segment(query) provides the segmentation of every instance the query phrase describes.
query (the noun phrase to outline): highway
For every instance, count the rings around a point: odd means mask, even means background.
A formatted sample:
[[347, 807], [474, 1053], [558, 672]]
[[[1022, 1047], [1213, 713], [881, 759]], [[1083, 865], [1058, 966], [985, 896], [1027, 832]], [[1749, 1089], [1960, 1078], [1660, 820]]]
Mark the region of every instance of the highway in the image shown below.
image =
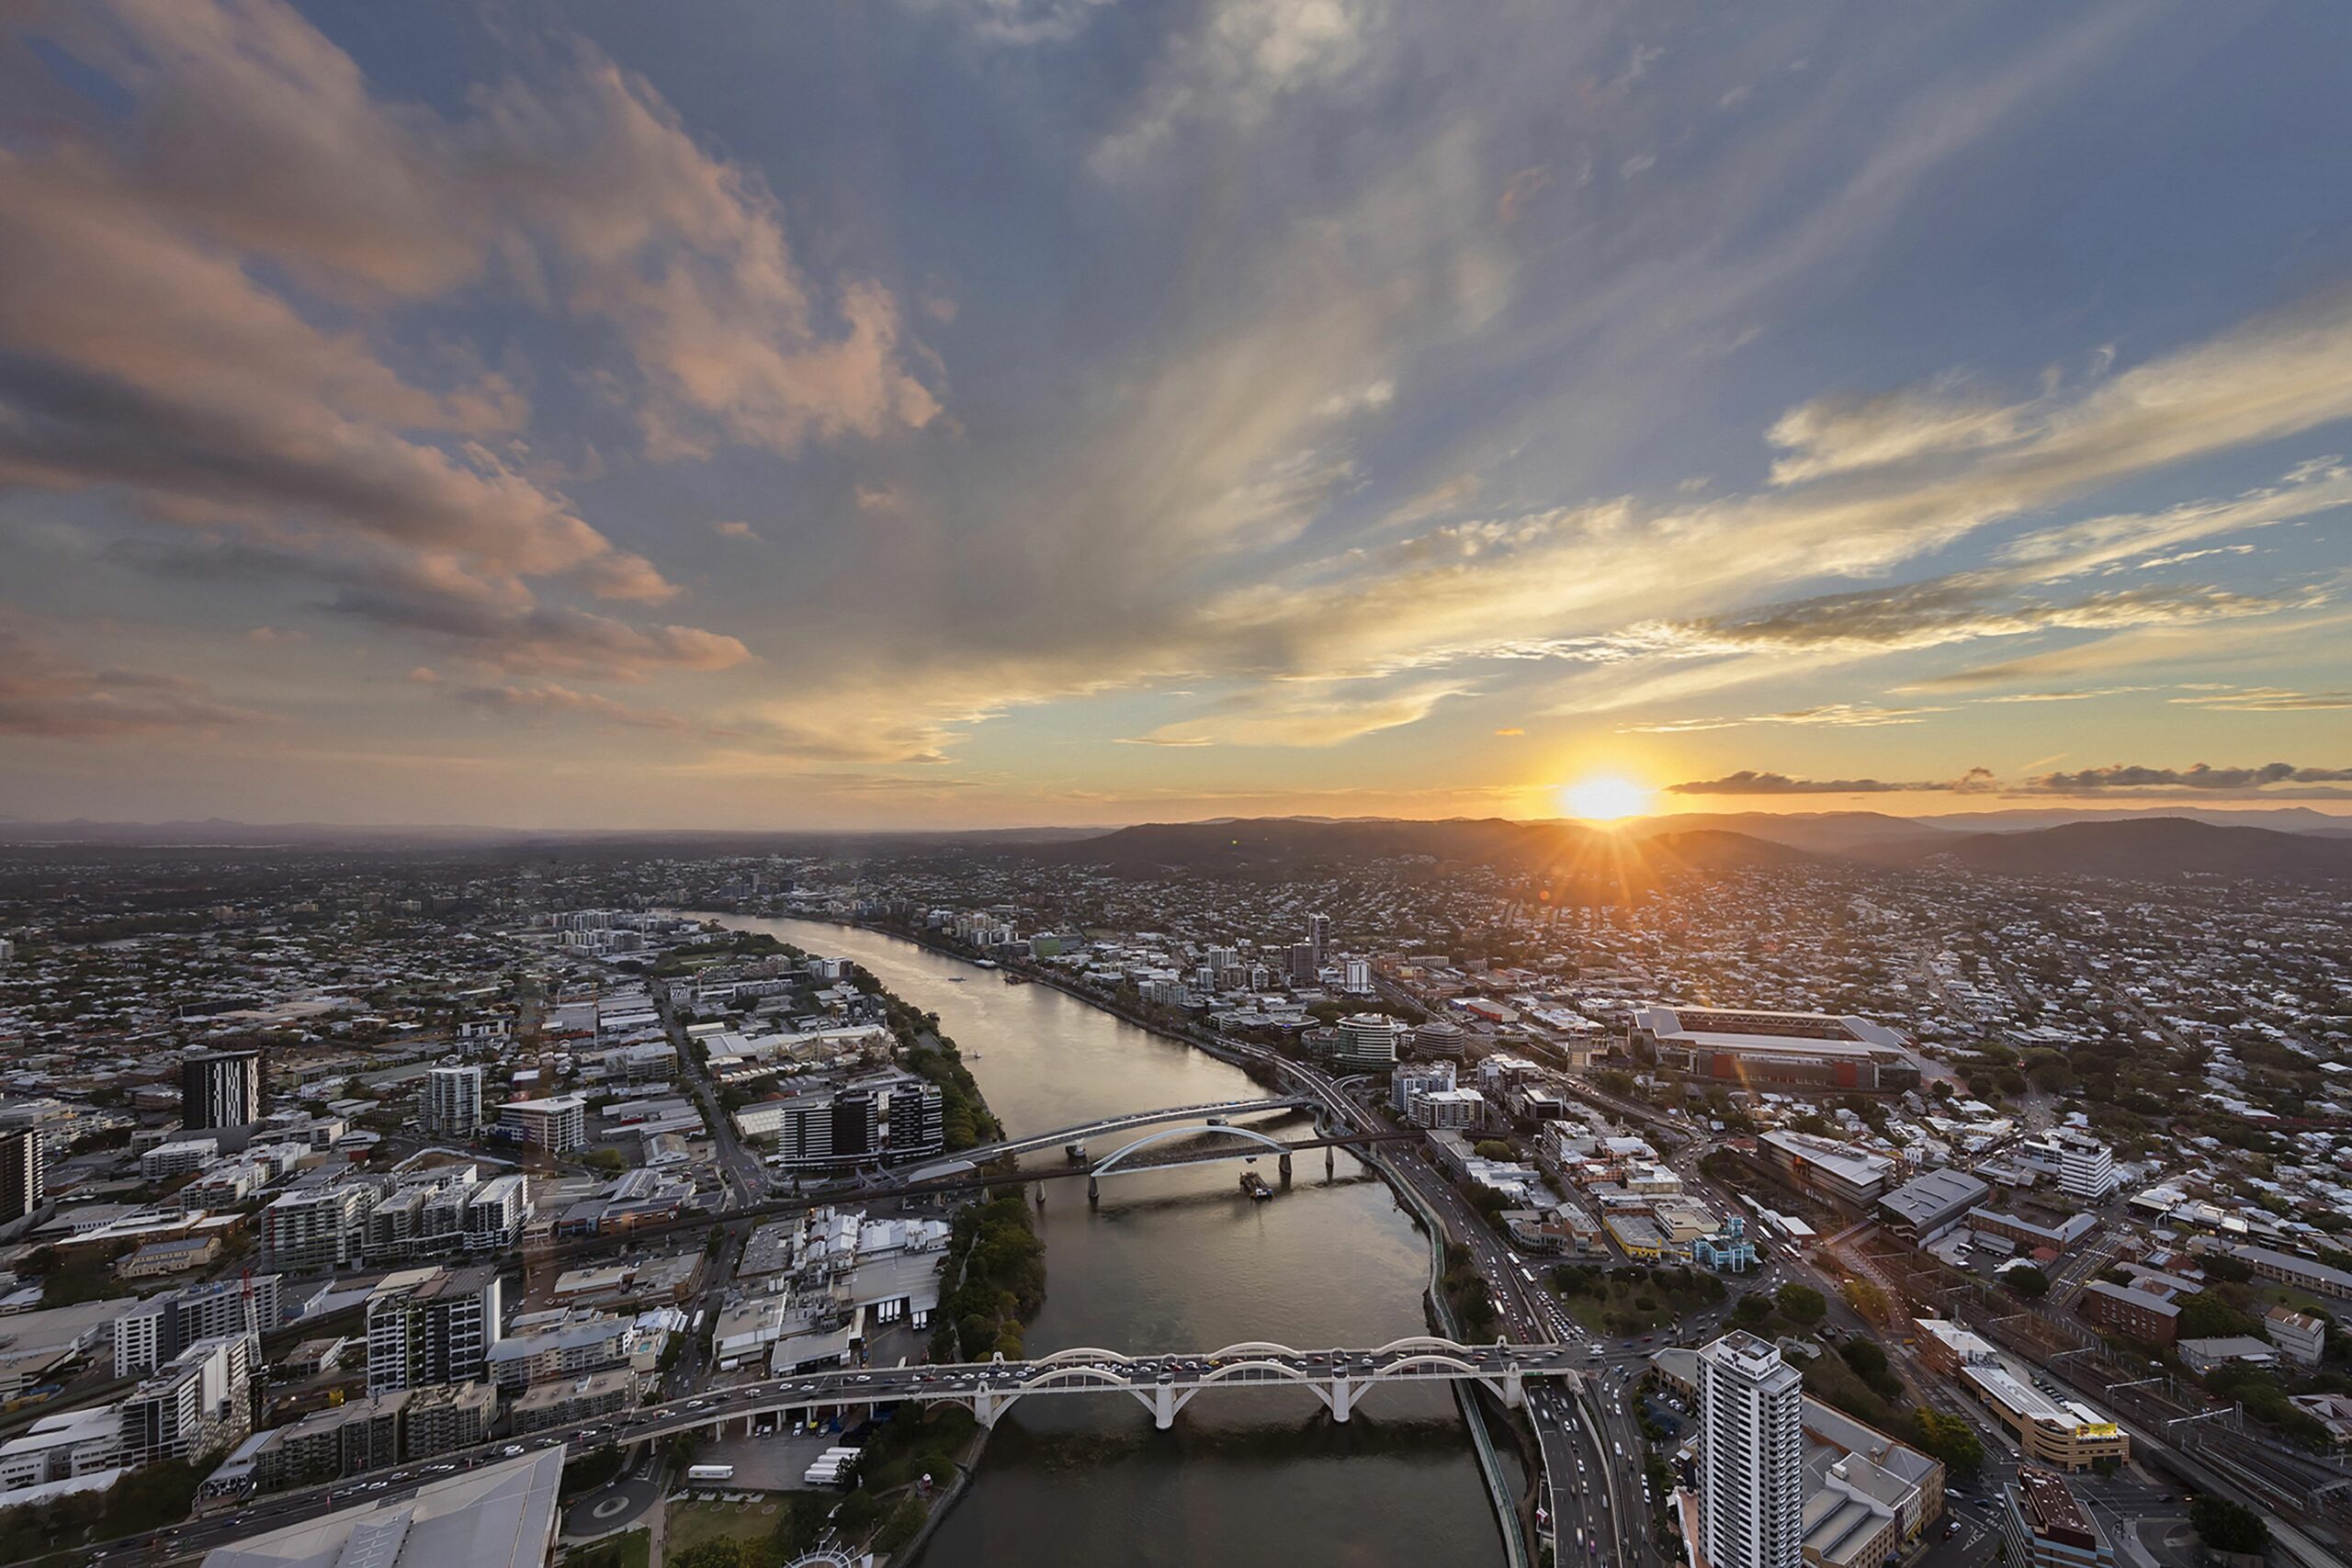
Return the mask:
[[[1645, 1442], [1629, 1404], [1630, 1388], [1653, 1346], [1629, 1342], [1592, 1356], [1592, 1344], [1550, 1293], [1536, 1288], [1522, 1271], [1546, 1266], [1515, 1253], [1411, 1143], [1366, 1155], [1393, 1178], [1409, 1183], [1450, 1233], [1440, 1240], [1464, 1244], [1488, 1281], [1496, 1308], [1511, 1339], [1532, 1342], [1566, 1342], [1576, 1364], [1593, 1375], [1569, 1380], [1569, 1392], [1532, 1393], [1524, 1407], [1543, 1457], [1543, 1496], [1547, 1527], [1557, 1541], [1585, 1540], [1589, 1558], [1605, 1557], [1634, 1568], [1658, 1561], [1650, 1538]], [[1240, 1041], [1218, 1039], [1219, 1053], [1260, 1060], [1307, 1089], [1339, 1128], [1379, 1125], [1377, 1113], [1350, 1096], [1347, 1084], [1310, 1066]], [[1376, 1081], [1354, 1080], [1354, 1087], [1376, 1092]]]
[[1574, 1380], [1583, 1362], [1577, 1347], [1555, 1344], [1467, 1346], [1418, 1335], [1377, 1348], [1306, 1350], [1251, 1342], [1204, 1353], [1125, 1354], [1105, 1349], [1073, 1349], [1035, 1360], [841, 1369], [762, 1381], [444, 1454], [427, 1461], [357, 1474], [332, 1483], [269, 1494], [178, 1528], [101, 1543], [95, 1554], [111, 1559], [175, 1560], [351, 1506], [396, 1499], [467, 1469], [555, 1446], [641, 1445], [792, 1412], [941, 1402], [966, 1404], [989, 1424], [1020, 1399], [1117, 1394], [1136, 1398], [1166, 1423], [1195, 1394], [1305, 1387], [1344, 1422], [1357, 1403], [1396, 1382], [1476, 1381], [1509, 1398], [1531, 1381]]

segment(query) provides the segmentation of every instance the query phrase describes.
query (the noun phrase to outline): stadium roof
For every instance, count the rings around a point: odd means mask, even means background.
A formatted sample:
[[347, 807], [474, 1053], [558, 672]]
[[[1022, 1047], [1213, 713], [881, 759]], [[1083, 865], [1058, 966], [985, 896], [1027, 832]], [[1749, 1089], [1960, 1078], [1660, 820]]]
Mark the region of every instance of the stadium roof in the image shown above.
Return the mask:
[[1736, 1052], [1797, 1054], [1814, 1056], [1866, 1056], [1903, 1049], [1895, 1032], [1863, 1018], [1809, 1012], [1778, 1012], [1657, 1004], [1636, 1009], [1634, 1023], [1662, 1041]]
[[413, 1495], [345, 1509], [215, 1550], [205, 1556], [203, 1568], [542, 1568], [549, 1554], [557, 1521], [557, 1497], [566, 1450], [559, 1444], [528, 1456], [420, 1488]]

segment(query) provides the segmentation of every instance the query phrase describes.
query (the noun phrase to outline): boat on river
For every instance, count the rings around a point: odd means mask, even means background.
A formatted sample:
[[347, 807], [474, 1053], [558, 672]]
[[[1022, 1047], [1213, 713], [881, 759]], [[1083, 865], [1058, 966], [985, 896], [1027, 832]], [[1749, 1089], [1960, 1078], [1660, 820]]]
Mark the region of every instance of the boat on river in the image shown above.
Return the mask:
[[1254, 1201], [1269, 1201], [1274, 1194], [1272, 1187], [1254, 1170], [1242, 1172], [1239, 1180], [1239, 1189]]

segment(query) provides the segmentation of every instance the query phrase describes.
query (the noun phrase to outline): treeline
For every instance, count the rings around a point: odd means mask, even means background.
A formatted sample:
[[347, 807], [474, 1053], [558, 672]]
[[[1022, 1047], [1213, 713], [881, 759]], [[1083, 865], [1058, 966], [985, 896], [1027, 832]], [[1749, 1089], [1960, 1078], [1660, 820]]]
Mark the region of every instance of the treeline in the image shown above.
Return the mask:
[[132, 1471], [103, 1492], [75, 1494], [41, 1505], [0, 1509], [0, 1562], [25, 1562], [52, 1551], [69, 1551], [79, 1542], [140, 1533], [180, 1523], [187, 1517], [202, 1477], [220, 1457], [216, 1454], [200, 1461], [168, 1461]]
[[65, 944], [93, 944], [118, 941], [138, 936], [190, 932], [208, 929], [213, 923], [210, 915], [199, 912], [116, 916], [56, 927], [52, 932], [53, 941]]
[[1027, 1206], [1018, 1187], [1009, 1194], [965, 1207], [955, 1214], [943, 1272], [956, 1284], [942, 1304], [931, 1350], [932, 1360], [979, 1361], [1000, 1351], [1010, 1360], [1023, 1358], [1023, 1326], [1043, 1303], [1046, 1280], [1044, 1246], [1035, 1233]]
[[937, 1016], [920, 1012], [888, 992], [881, 992], [888, 1025], [901, 1048], [903, 1066], [941, 1089], [945, 1150], [955, 1152], [998, 1141], [1004, 1136], [1001, 1123], [989, 1109], [953, 1040], [937, 1031]]
[[1445, 1243], [1445, 1266], [1440, 1283], [1464, 1342], [1480, 1343], [1494, 1338], [1499, 1326], [1489, 1283], [1466, 1247], [1452, 1242]]

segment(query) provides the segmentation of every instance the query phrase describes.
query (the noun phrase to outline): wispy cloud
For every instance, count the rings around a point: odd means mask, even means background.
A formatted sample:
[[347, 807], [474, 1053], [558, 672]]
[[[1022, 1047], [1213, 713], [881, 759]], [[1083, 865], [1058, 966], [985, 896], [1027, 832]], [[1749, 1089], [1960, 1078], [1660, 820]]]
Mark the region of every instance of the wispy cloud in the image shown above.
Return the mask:
[[208, 732], [258, 723], [263, 715], [222, 701], [203, 683], [187, 678], [86, 662], [25, 628], [0, 623], [0, 733], [32, 739], [72, 741], [104, 740], [175, 732]]
[[1686, 733], [1756, 726], [1818, 726], [1837, 728], [1871, 728], [1921, 723], [1927, 716], [1952, 711], [1944, 706], [1888, 707], [1875, 705], [1831, 704], [1799, 709], [1735, 716], [1683, 718], [1620, 727], [1628, 733]]
[[1667, 785], [1667, 793], [1680, 795], [1860, 795], [1926, 792], [1973, 794], [1987, 793], [1996, 787], [1991, 771], [1976, 767], [1957, 779], [1943, 781], [1891, 782], [1873, 779], [1812, 779], [1746, 769], [1717, 779], [1679, 783]]
[[2256, 688], [2245, 690], [2195, 694], [2168, 699], [2174, 704], [2222, 711], [2275, 713], [2352, 709], [2352, 691], [2308, 693], [2277, 688]]

